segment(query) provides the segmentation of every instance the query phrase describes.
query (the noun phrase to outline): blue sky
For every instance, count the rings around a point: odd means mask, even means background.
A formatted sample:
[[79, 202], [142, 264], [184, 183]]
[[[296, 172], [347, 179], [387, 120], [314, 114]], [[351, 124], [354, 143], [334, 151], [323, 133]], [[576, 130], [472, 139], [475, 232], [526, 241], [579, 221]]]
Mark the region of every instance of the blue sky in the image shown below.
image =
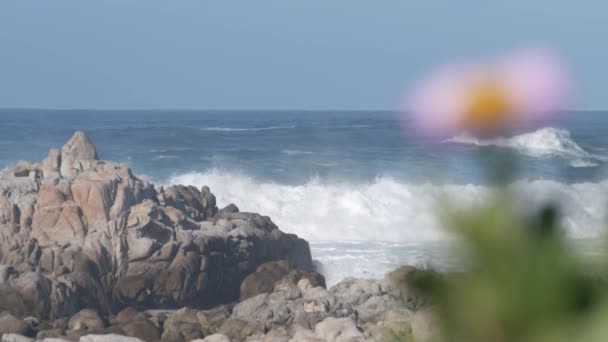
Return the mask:
[[0, 107], [75, 108], [117, 109], [134, 108], [232, 109], [393, 109], [399, 106], [402, 94], [409, 84], [437, 65], [453, 58], [481, 58], [523, 45], [539, 43], [553, 47], [570, 62], [575, 81], [574, 107], [578, 109], [608, 109], [608, 46], [606, 42], [608, 3], [604, 0], [457, 0], [293, 0], [218, 1], [114, 0], [92, 1], [75, 0], [31, 1], [0, 1]]

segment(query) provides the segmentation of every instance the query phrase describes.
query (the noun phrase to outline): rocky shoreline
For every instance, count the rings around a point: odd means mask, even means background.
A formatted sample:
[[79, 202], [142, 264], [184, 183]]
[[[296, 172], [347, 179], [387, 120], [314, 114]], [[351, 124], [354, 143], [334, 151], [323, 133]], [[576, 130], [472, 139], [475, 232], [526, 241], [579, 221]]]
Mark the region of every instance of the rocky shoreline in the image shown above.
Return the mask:
[[407, 267], [399, 268], [382, 280], [346, 280], [327, 290], [322, 275], [314, 271], [309, 244], [295, 235], [283, 233], [266, 215], [240, 212], [234, 203], [219, 209], [209, 188], [176, 185], [163, 189], [135, 177], [130, 169], [116, 162], [100, 160], [94, 145], [84, 132], [79, 131], [59, 150], [52, 148], [42, 162], [21, 161], [0, 174], [0, 332], [3, 341], [188, 341], [200, 339], [207, 341], [351, 341], [380, 340], [395, 336], [417, 336], [416, 341], [425, 340], [433, 320], [419, 300], [400, 283], [405, 274], [417, 270]]

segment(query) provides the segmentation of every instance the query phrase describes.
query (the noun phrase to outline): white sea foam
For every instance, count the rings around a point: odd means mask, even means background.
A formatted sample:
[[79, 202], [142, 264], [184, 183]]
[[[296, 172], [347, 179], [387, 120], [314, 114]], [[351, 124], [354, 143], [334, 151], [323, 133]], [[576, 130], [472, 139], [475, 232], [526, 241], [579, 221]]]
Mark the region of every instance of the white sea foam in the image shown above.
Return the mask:
[[582, 168], [595, 167], [599, 165], [598, 163], [591, 160], [580, 159], [576, 159], [571, 161], [570, 161], [569, 165], [572, 167], [577, 168]]
[[287, 155], [289, 156], [306, 155], [310, 155], [314, 153], [315, 152], [310, 151], [296, 150], [286, 149], [281, 151], [282, 153]]
[[[233, 202], [243, 211], [258, 212], [269, 216], [285, 231], [293, 233], [312, 241], [341, 241], [350, 240], [373, 241], [413, 242], [442, 240], [446, 237], [435, 215], [438, 200], [447, 198], [455, 204], [473, 206], [483, 201], [489, 193], [489, 188], [479, 185], [455, 185], [409, 184], [390, 177], [379, 177], [370, 182], [357, 184], [345, 183], [327, 184], [319, 179], [313, 179], [304, 184], [296, 185], [286, 185], [269, 182], [261, 182], [245, 175], [217, 170], [202, 173], [188, 173], [173, 177], [167, 184], [209, 185], [217, 197], [219, 207]], [[608, 191], [608, 182], [568, 184], [545, 180], [515, 182], [512, 186], [515, 191], [520, 192], [528, 202], [522, 207], [528, 207], [548, 201], [560, 203], [565, 215], [564, 224], [569, 234], [576, 237], [595, 236], [603, 227], [604, 212]]]
[[[421, 266], [429, 265], [438, 270], [458, 269], [463, 264], [449, 255], [445, 247], [449, 238], [440, 225], [435, 214], [439, 199], [449, 198], [453, 204], [472, 206], [483, 202], [490, 192], [490, 188], [479, 185], [453, 185], [411, 184], [388, 177], [381, 177], [366, 183], [335, 183], [327, 184], [317, 178], [300, 185], [286, 185], [269, 182], [260, 182], [246, 175], [218, 170], [213, 170], [203, 173], [192, 172], [173, 177], [168, 184], [209, 185], [217, 197], [219, 207], [233, 202], [243, 211], [257, 212], [270, 216], [277, 225], [286, 232], [295, 233], [311, 242], [312, 254], [319, 271], [325, 275], [330, 286], [347, 277], [370, 278], [380, 278], [386, 273], [402, 264]], [[521, 192], [527, 203], [519, 203], [527, 209], [548, 201], [559, 204], [565, 213], [563, 222], [569, 236], [578, 238], [597, 237], [604, 229], [604, 211], [608, 197], [608, 182], [568, 184], [545, 180], [532, 181], [518, 181], [512, 185], [513, 191]]]
[[581, 147], [573, 140], [569, 131], [562, 129], [551, 127], [547, 127], [532, 132], [514, 136], [509, 138], [483, 139], [479, 139], [467, 134], [461, 134], [445, 141], [447, 143], [469, 144], [480, 146], [493, 146], [514, 149], [521, 153], [534, 157], [550, 157], [557, 156], [577, 160], [570, 163], [574, 167], [587, 167], [596, 166], [598, 161], [604, 161], [608, 160], [606, 156], [599, 155], [588, 152]]
[[162, 154], [160, 154], [154, 157], [155, 160], [174, 159], [176, 159], [179, 157], [175, 155]]
[[201, 128], [201, 130], [208, 131], [231, 132], [255, 131], [275, 130], [288, 129], [293, 129], [297, 127], [293, 125], [291, 126], [280, 126], [258, 127], [243, 128], [229, 127], [207, 127]]

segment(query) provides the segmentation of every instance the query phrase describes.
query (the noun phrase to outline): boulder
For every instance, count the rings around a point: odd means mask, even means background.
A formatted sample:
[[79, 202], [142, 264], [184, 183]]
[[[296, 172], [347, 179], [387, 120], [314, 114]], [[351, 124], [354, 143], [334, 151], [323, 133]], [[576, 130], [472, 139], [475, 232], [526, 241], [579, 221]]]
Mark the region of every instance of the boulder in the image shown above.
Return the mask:
[[224, 335], [220, 334], [215, 334], [207, 336], [203, 339], [199, 339], [191, 341], [193, 342], [232, 342], [231, 339]]
[[315, 335], [320, 339], [326, 341], [346, 342], [359, 341], [364, 341], [364, 334], [358, 329], [354, 321], [348, 318], [339, 318], [329, 317], [324, 320], [315, 326]]
[[103, 313], [108, 312], [110, 307], [105, 294], [99, 282], [90, 273], [84, 272], [73, 272], [56, 278], [52, 285], [51, 296], [51, 311], [50, 316], [56, 318], [66, 317], [78, 312], [84, 308], [95, 308]]
[[247, 276], [241, 284], [241, 288], [240, 301], [244, 300], [262, 293], [268, 293], [272, 292], [278, 284], [287, 282], [297, 284], [302, 280], [305, 280], [302, 284], [306, 283], [311, 287], [316, 287], [318, 286], [325, 287], [325, 281], [324, 276], [316, 272], [303, 272], [293, 268], [286, 259], [278, 261], [268, 262], [259, 266], [254, 273]]
[[28, 336], [33, 336], [34, 332], [30, 324], [22, 320], [21, 320], [7, 312], [0, 312], [0, 335], [5, 334], [14, 334]]
[[312, 330], [306, 328], [296, 324], [292, 326], [293, 334], [292, 338], [288, 341], [291, 342], [323, 342], [322, 340], [318, 338]]
[[0, 284], [0, 312], [6, 311], [14, 315], [19, 317], [23, 317], [27, 310], [26, 306], [22, 297], [18, 290], [13, 288], [6, 285]]
[[214, 308], [210, 310], [199, 311], [197, 314], [197, 318], [205, 334], [212, 334], [218, 331], [225, 320], [230, 317], [232, 313], [233, 305], [227, 304], [229, 305], [222, 305]]
[[215, 218], [216, 220], [228, 216], [233, 213], [237, 213], [240, 211], [238, 207], [233, 203], [230, 203], [230, 204], [223, 208], [219, 210], [215, 216]]
[[70, 318], [68, 322], [68, 328], [71, 330], [97, 330], [102, 329], [106, 326], [103, 320], [100, 316], [97, 311], [90, 309], [84, 309], [79, 312]]
[[48, 318], [51, 306], [50, 299], [51, 284], [41, 273], [35, 272], [27, 272], [17, 277], [10, 281], [10, 286], [18, 291], [21, 296], [25, 310], [24, 314], [30, 315], [41, 318]]
[[271, 293], [274, 289], [275, 283], [288, 274], [291, 269], [287, 261], [278, 261], [266, 263], [258, 267], [256, 271], [245, 278], [241, 284], [240, 299], [242, 301], [262, 293]]
[[79, 342], [147, 342], [138, 338], [128, 337], [114, 334], [96, 335], [93, 334], [80, 337]]
[[12, 334], [8, 333], [10, 334], [3, 334], [0, 340], [2, 342], [33, 342], [36, 341], [32, 338], [17, 334]]
[[127, 336], [138, 338], [145, 341], [159, 341], [161, 338], [161, 330], [151, 322], [146, 319], [135, 319], [131, 321], [120, 325], [121, 330], [123, 330]]
[[411, 323], [411, 328], [413, 337], [415, 341], [426, 342], [438, 341], [439, 324], [437, 316], [433, 310], [429, 308], [425, 308], [416, 312]]
[[143, 320], [147, 318], [147, 316], [145, 313], [137, 311], [134, 307], [127, 307], [122, 310], [117, 314], [115, 316], [111, 316], [109, 320], [111, 324], [116, 325], [126, 324], [127, 323], [138, 320]]
[[186, 342], [204, 337], [204, 331], [198, 320], [197, 315], [198, 311], [193, 309], [184, 308], [177, 311], [164, 322], [164, 331], [161, 338], [162, 341], [171, 342]]
[[243, 341], [249, 338], [260, 337], [263, 335], [264, 329], [260, 325], [255, 322], [245, 319], [228, 318], [222, 325], [218, 332], [219, 334], [224, 335], [234, 341]]

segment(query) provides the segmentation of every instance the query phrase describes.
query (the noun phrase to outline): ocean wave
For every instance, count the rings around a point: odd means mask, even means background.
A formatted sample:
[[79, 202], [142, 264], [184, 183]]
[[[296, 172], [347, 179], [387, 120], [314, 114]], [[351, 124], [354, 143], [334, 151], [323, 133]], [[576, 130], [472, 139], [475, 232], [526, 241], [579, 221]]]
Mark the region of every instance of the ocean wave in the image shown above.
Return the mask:
[[178, 156], [174, 155], [161, 154], [154, 157], [154, 160], [160, 160], [171, 159], [175, 159], [179, 158]]
[[[438, 201], [447, 198], [454, 203], [473, 206], [483, 203], [491, 191], [487, 186], [470, 184], [458, 185], [412, 184], [389, 177], [379, 177], [372, 181], [359, 183], [327, 183], [317, 177], [301, 185], [289, 185], [259, 181], [247, 175], [221, 170], [210, 170], [203, 173], [193, 172], [175, 176], [167, 180], [164, 184], [206, 185], [210, 186], [217, 197], [219, 207], [233, 202], [243, 211], [258, 212], [269, 216], [285, 231], [296, 234], [312, 241], [342, 241], [349, 240], [372, 241], [409, 242], [439, 241], [447, 237], [435, 215]], [[514, 182], [512, 188], [528, 201], [522, 206], [531, 208], [547, 201], [559, 203], [565, 215], [564, 224], [569, 235], [576, 237], [596, 236], [603, 228], [606, 201], [608, 192], [608, 182], [567, 184], [546, 180]]]
[[281, 151], [282, 153], [287, 155], [289, 156], [306, 155], [310, 155], [315, 153], [311, 151], [297, 150], [285, 149]]
[[275, 130], [289, 129], [293, 129], [297, 127], [294, 125], [290, 126], [279, 126], [257, 127], [244, 128], [228, 127], [207, 127], [201, 128], [201, 130], [206, 131], [230, 132], [256, 131]]
[[573, 160], [568, 164], [572, 167], [577, 168], [582, 168], [595, 167], [599, 165], [598, 163], [590, 160], [580, 159], [576, 159], [574, 160]]
[[324, 126], [319, 128], [332, 129], [350, 129], [369, 128], [374, 127], [373, 125], [365, 124], [355, 124], [351, 125], [342, 125]]
[[550, 127], [546, 127], [536, 131], [514, 136], [509, 138], [483, 139], [479, 139], [467, 134], [462, 134], [446, 140], [443, 142], [448, 143], [467, 144], [479, 146], [491, 146], [514, 149], [523, 154], [534, 157], [551, 157], [556, 156], [578, 160], [570, 164], [574, 167], [585, 167], [596, 166], [598, 161], [608, 161], [607, 157], [591, 153], [585, 150], [576, 143], [572, 138], [570, 132], [564, 129]]

